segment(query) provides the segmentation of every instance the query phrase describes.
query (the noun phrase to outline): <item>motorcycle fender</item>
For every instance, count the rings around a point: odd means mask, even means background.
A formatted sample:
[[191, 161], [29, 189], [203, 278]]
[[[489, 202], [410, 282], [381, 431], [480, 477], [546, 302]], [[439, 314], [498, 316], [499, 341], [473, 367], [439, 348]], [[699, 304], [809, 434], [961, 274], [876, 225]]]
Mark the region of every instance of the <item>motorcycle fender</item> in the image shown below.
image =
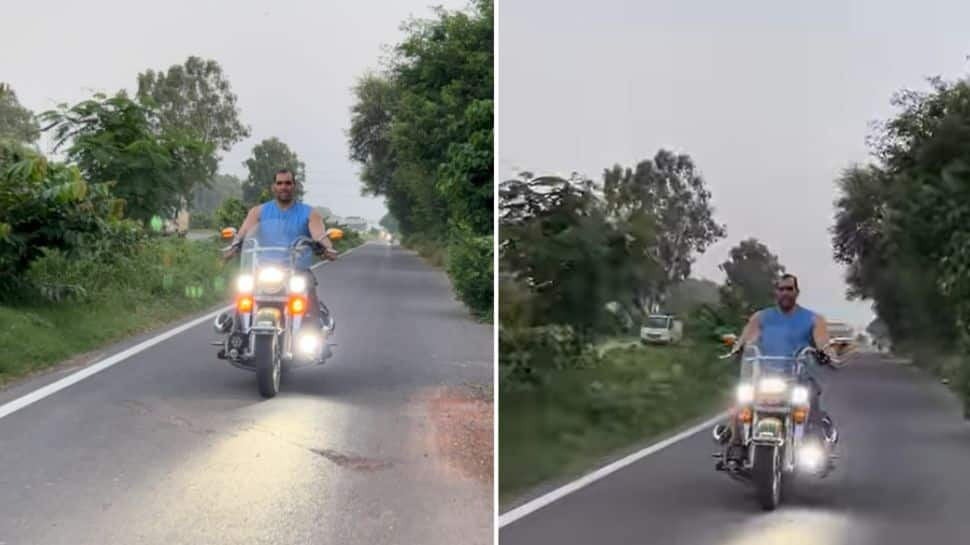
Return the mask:
[[276, 333], [280, 327], [282, 315], [279, 309], [271, 307], [264, 307], [257, 310], [252, 327], [253, 332], [257, 334]]
[[778, 444], [782, 442], [784, 438], [784, 427], [781, 419], [776, 417], [764, 417], [757, 420], [753, 434], [753, 440], [756, 442], [765, 442]]

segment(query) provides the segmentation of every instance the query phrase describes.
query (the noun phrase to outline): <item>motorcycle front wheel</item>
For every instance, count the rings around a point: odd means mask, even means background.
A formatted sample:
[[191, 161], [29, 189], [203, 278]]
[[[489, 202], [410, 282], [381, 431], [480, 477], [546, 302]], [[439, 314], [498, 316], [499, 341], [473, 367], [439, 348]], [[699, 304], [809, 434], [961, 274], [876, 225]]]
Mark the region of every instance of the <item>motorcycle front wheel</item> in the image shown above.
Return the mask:
[[255, 339], [253, 360], [256, 368], [258, 386], [260, 394], [265, 398], [271, 398], [277, 395], [279, 391], [281, 368], [281, 362], [276, 335], [257, 335]]
[[782, 484], [782, 465], [780, 457], [780, 448], [772, 446], [764, 445], [755, 447], [755, 458], [752, 473], [753, 480], [756, 487], [758, 500], [764, 510], [774, 510], [780, 504]]

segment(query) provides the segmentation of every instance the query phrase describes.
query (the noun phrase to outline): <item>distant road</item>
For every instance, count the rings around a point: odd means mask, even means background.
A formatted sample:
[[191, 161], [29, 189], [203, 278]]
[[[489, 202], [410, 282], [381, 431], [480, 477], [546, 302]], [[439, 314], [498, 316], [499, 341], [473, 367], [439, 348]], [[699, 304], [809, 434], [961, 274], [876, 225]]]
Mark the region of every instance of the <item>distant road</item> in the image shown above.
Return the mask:
[[190, 240], [204, 240], [212, 238], [218, 234], [218, 232], [214, 230], [191, 230], [187, 232], [186, 238]]
[[839, 468], [827, 479], [802, 483], [793, 500], [774, 513], [761, 512], [750, 488], [714, 471], [711, 454], [715, 449], [708, 429], [675, 444], [500, 529], [500, 545], [633, 545], [876, 545], [961, 544], [970, 542], [970, 430], [957, 400], [944, 387], [899, 361], [876, 354], [860, 354], [843, 370], [826, 373], [827, 387], [823, 400], [841, 427]]
[[[335, 357], [325, 366], [285, 375], [280, 396], [263, 401], [257, 392], [254, 374], [234, 368], [215, 357], [211, 324], [207, 321], [0, 420], [0, 543], [5, 545], [200, 544], [488, 544], [492, 543], [491, 407], [480, 399], [488, 395], [492, 377], [492, 326], [475, 322], [453, 298], [447, 278], [409, 251], [373, 242], [317, 270], [321, 295], [337, 316]], [[0, 406], [50, 380], [48, 376], [0, 393]]]

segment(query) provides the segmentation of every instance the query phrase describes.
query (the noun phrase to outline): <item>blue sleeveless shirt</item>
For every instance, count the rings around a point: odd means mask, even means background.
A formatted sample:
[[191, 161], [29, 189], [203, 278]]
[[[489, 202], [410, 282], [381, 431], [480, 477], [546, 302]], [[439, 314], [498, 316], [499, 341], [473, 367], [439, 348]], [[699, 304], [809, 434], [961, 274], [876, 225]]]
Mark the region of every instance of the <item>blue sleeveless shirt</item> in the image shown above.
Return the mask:
[[760, 332], [759, 343], [762, 355], [774, 357], [793, 357], [801, 349], [814, 344], [813, 332], [816, 315], [811, 311], [797, 305], [790, 314], [786, 314], [776, 307], [770, 307], [759, 312]]
[[[300, 236], [311, 237], [308, 225], [309, 219], [312, 211], [311, 207], [301, 202], [296, 202], [284, 211], [277, 206], [275, 199], [261, 205], [257, 242], [262, 246], [289, 246]], [[310, 268], [312, 261], [312, 254], [309, 248], [306, 248], [302, 255], [296, 261], [296, 270], [306, 270]], [[266, 259], [288, 265], [289, 254], [277, 256], [264, 256]]]

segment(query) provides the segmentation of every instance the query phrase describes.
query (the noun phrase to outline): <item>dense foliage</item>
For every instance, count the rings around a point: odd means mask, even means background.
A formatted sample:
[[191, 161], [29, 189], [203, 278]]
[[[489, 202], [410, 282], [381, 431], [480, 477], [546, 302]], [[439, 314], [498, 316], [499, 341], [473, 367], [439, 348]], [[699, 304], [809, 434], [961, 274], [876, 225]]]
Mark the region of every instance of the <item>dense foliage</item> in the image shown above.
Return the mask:
[[166, 128], [194, 134], [200, 140], [218, 150], [229, 151], [233, 145], [250, 135], [250, 130], [240, 121], [236, 95], [232, 92], [230, 84], [218, 62], [191, 56], [181, 65], [173, 65], [165, 72], [149, 70], [138, 75], [138, 98], [150, 97], [159, 109], [159, 119]]
[[275, 176], [278, 170], [285, 168], [293, 172], [297, 183], [296, 190], [296, 198], [301, 199], [305, 193], [306, 173], [306, 167], [297, 154], [286, 144], [274, 137], [262, 141], [253, 148], [251, 157], [244, 162], [248, 175], [242, 186], [244, 203], [250, 206], [264, 202], [271, 198], [270, 188], [275, 180]]
[[726, 282], [722, 289], [721, 297], [726, 307], [745, 317], [758, 310], [774, 304], [773, 287], [775, 282], [785, 270], [773, 253], [762, 243], [751, 237], [730, 250], [730, 258], [719, 266], [726, 275]]
[[835, 258], [849, 267], [847, 277], [852, 297], [870, 299], [895, 346], [912, 351], [920, 363], [945, 374], [959, 375], [954, 383], [963, 394], [970, 412], [970, 370], [965, 359], [958, 369], [942, 369], [943, 355], [959, 351], [966, 354], [970, 331], [970, 80], [947, 81], [933, 78], [927, 92], [905, 90], [891, 100], [897, 111], [895, 116], [877, 126], [870, 140], [872, 163], [848, 167], [838, 180], [842, 193], [836, 204], [837, 211], [832, 232]]
[[[469, 12], [437, 10], [434, 20], [412, 20], [405, 25], [406, 38], [399, 44], [382, 72], [363, 76], [356, 86], [349, 137], [350, 157], [362, 165], [361, 177], [367, 194], [382, 196], [407, 243], [430, 242], [448, 250], [446, 254], [459, 256], [448, 267], [460, 297], [478, 313], [488, 313], [491, 307], [492, 274], [479, 274], [491, 266], [484, 252], [469, 260], [473, 253], [492, 246], [493, 214], [493, 1], [476, 0]], [[478, 272], [460, 270], [467, 266], [477, 266]]]
[[8, 300], [24, 293], [29, 288], [22, 276], [32, 262], [51, 250], [76, 258], [88, 252], [106, 253], [123, 251], [125, 245], [139, 238], [139, 226], [122, 221], [122, 202], [114, 196], [109, 183], [89, 183], [77, 167], [50, 161], [34, 150], [11, 141], [0, 141], [0, 300]]
[[7, 84], [0, 83], [0, 139], [8, 139], [24, 143], [32, 143], [39, 138], [40, 133], [38, 124], [32, 112], [21, 105], [13, 89]]
[[158, 109], [150, 103], [134, 101], [121, 92], [111, 97], [99, 94], [73, 106], [63, 105], [59, 108], [40, 115], [53, 133], [55, 150], [64, 149], [69, 160], [77, 166], [87, 179], [102, 182], [115, 181], [113, 192], [125, 201], [125, 215], [145, 222], [154, 216], [173, 217], [191, 195], [194, 188], [213, 174], [212, 145], [199, 140], [193, 133], [162, 126]]

